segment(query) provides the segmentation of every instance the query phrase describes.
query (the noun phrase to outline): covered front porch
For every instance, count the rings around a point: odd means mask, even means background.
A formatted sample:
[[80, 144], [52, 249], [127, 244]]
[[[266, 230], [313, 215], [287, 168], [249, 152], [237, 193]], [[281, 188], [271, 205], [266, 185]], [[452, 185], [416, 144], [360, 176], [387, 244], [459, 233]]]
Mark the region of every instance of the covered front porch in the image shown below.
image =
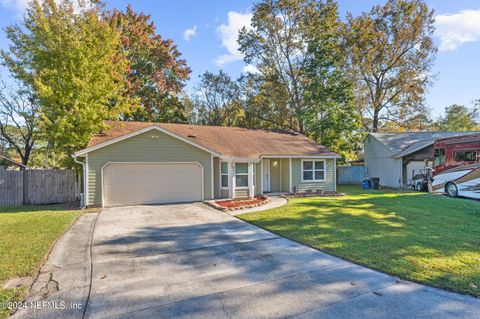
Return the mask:
[[256, 195], [274, 193], [288, 193], [292, 192], [291, 173], [292, 158], [268, 158], [266, 157], [255, 161], [238, 159], [234, 160], [223, 160], [215, 157], [213, 162], [214, 168], [214, 192], [215, 198], [239, 198], [252, 197]]

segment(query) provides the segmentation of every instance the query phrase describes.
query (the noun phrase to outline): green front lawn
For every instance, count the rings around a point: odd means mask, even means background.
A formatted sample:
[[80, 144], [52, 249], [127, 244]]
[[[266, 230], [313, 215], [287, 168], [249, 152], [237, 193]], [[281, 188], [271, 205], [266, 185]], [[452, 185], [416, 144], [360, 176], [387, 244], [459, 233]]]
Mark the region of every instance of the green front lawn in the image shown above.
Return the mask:
[[292, 198], [286, 206], [262, 212], [244, 214], [237, 217], [286, 237], [363, 265], [410, 280], [453, 291], [480, 296], [480, 202], [466, 199], [454, 199], [439, 195], [412, 192], [382, 191], [365, 191], [356, 186], [339, 187], [339, 191], [348, 193], [343, 197]]
[[[3, 285], [8, 279], [13, 278], [33, 275], [40, 265], [53, 243], [72, 223], [81, 212], [80, 210], [69, 210], [61, 205], [49, 205], [45, 206], [35, 205], [37, 206], [4, 207], [0, 207], [0, 303], [7, 301], [16, 301], [21, 300], [24, 296], [26, 289], [2, 289]], [[8, 316], [8, 311], [0, 306], [0, 319]]]

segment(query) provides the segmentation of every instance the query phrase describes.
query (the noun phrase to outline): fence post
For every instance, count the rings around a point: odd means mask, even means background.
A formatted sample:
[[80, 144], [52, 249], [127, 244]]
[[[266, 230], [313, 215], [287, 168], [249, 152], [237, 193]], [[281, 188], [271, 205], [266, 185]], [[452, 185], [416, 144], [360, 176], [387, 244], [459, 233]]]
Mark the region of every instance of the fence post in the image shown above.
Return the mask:
[[20, 171], [22, 176], [21, 180], [22, 178], [22, 205], [26, 205], [27, 203], [27, 191], [28, 193], [27, 187], [28, 183], [27, 180], [27, 176], [25, 168], [21, 168]]

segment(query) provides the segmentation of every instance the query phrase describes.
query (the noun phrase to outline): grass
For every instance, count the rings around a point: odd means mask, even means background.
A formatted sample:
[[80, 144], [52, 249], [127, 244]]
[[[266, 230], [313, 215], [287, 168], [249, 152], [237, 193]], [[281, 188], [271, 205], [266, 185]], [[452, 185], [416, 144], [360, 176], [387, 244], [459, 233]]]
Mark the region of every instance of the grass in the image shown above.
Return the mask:
[[326, 197], [292, 198], [286, 206], [266, 211], [244, 214], [237, 217], [286, 237], [351, 261], [409, 280], [448, 290], [480, 297], [480, 202], [466, 199], [455, 199], [440, 195], [411, 192], [389, 191], [365, 191], [356, 186], [339, 187], [339, 191], [348, 193], [342, 197]]
[[[77, 216], [81, 214], [81, 210], [70, 210], [62, 205], [36, 205], [34, 206], [0, 207], [0, 303], [10, 301], [18, 301], [23, 299], [26, 292], [26, 288], [16, 289], [2, 289], [4, 282], [11, 278], [29, 276], [33, 275], [40, 265], [44, 258], [56, 239], [73, 223]], [[9, 311], [0, 306], [0, 318], [5, 318], [9, 315]]]

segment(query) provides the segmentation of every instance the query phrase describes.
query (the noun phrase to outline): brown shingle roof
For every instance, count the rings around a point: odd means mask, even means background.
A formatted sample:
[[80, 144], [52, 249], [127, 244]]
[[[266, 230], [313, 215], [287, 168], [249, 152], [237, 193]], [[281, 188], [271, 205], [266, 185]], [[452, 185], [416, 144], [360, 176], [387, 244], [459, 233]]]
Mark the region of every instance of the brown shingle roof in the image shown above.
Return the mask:
[[261, 156], [286, 155], [295, 156], [311, 156], [315, 155], [330, 156], [337, 156], [339, 155], [331, 151], [300, 134], [284, 131], [278, 131], [258, 129], [249, 129], [233, 127], [208, 126], [184, 124], [140, 122], [126, 122], [106, 121], [106, 125], [111, 128], [104, 134], [93, 137], [90, 141], [87, 148], [101, 144], [108, 141], [145, 128], [153, 126], [157, 126], [210, 150], [217, 153], [231, 157], [240, 158], [258, 158]]

